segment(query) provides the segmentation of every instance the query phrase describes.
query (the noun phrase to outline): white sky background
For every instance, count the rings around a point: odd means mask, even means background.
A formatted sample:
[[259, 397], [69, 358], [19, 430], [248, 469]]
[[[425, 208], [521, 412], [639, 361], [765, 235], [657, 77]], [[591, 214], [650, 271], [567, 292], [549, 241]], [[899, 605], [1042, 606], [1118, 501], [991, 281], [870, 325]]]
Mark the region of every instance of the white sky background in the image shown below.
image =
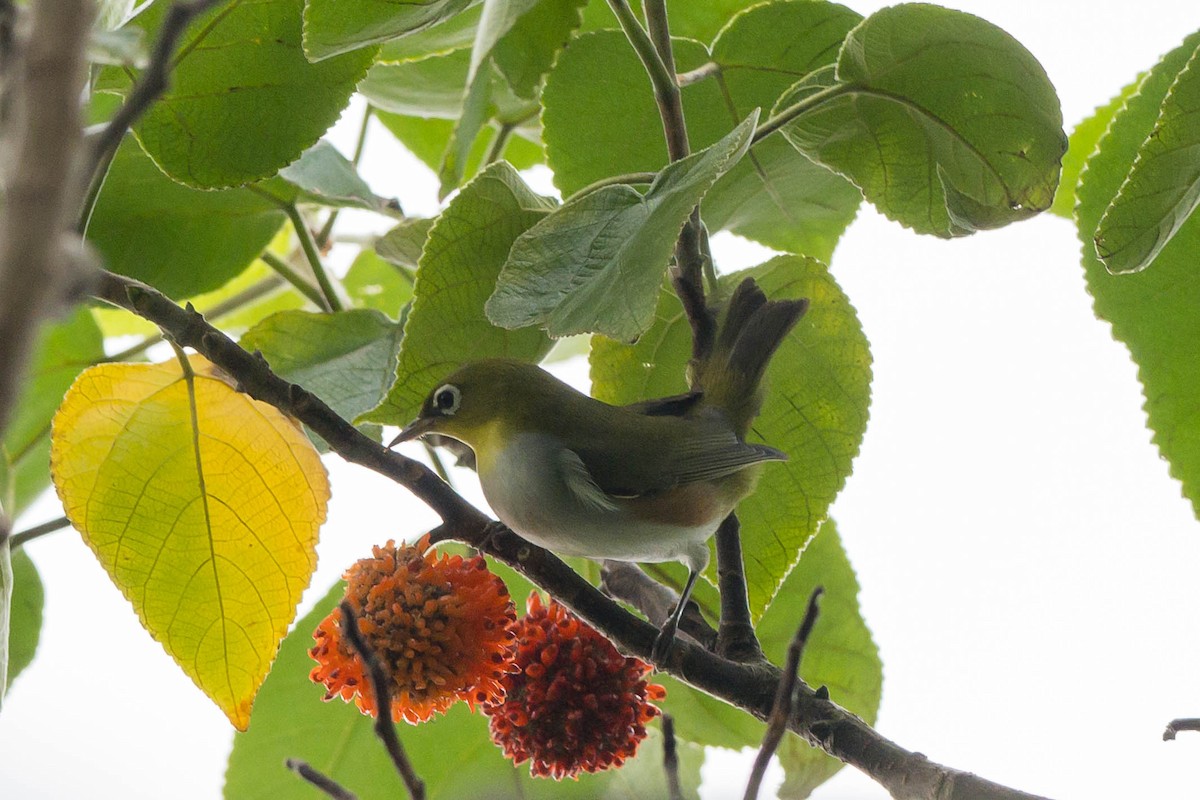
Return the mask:
[[[1200, 716], [1200, 526], [1150, 441], [1133, 364], [1090, 309], [1072, 225], [1048, 216], [954, 242], [915, 236], [865, 207], [834, 255], [832, 271], [859, 312], [875, 358], [871, 421], [854, 473], [833, 511], [862, 584], [862, 609], [882, 651], [886, 680], [878, 729], [905, 747], [1017, 788], [1058, 798], [1183, 797], [1200, 793], [1200, 735], [1162, 743], [1161, 728], [1173, 716]], [[76, 535], [65, 530], [29, 545], [47, 588], [46, 620], [37, 661], [16, 682], [0, 716], [0, 795], [16, 800], [75, 797], [206, 800], [218, 797], [232, 732], [224, 717], [175, 666], [145, 631]], [[1138, 2], [948, 2], [1008, 29], [1043, 62], [1061, 97], [1068, 130], [1200, 24], [1194, 3], [1153, 0]], [[320, 546], [320, 566], [301, 614], [369, 544], [426, 531], [436, 519], [393, 483], [330, 457], [335, 492]], [[375, 127], [363, 171], [380, 194], [400, 196], [410, 213], [434, 213], [435, 184], [429, 172], [394, 147], [385, 131]], [[705, 798], [741, 797], [746, 759], [722, 758], [706, 770]], [[884, 798], [884, 791], [850, 768], [815, 794], [824, 799]], [[723, 236], [713, 243], [722, 269], [750, 266], [764, 259], [760, 249]], [[49, 499], [22, 523], [62, 514]], [[352, 142], [356, 113], [335, 132], [339, 145]], [[851, 2], [867, 14], [885, 3]], [[582, 362], [566, 370], [585, 377]]]

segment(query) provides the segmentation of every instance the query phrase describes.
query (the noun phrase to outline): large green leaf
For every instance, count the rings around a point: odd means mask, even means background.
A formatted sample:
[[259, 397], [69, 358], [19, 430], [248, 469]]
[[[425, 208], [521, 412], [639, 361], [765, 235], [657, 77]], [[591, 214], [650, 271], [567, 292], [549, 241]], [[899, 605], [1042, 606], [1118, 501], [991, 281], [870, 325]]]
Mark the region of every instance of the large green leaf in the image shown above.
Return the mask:
[[[268, 317], [245, 334], [240, 343], [247, 350], [260, 352], [276, 374], [311, 391], [327, 403], [343, 418], [351, 420], [376, 406], [385, 394], [395, 373], [396, 360], [401, 338], [401, 327], [378, 311], [367, 309], [356, 309], [330, 314], [295, 311], [284, 311]], [[371, 425], [368, 434], [378, 439], [380, 430]], [[319, 438], [310, 433], [310, 438], [323, 447]]]
[[1126, 180], [1102, 218], [1094, 236], [1097, 254], [1112, 273], [1133, 272], [1147, 267], [1200, 205], [1200, 48], [1196, 48], [1183, 71], [1178, 73], [1161, 106], [1154, 127], [1141, 147]]
[[1087, 118], [1078, 124], [1069, 137], [1069, 147], [1063, 159], [1060, 180], [1050, 212], [1065, 219], [1073, 219], [1076, 201], [1076, 189], [1086, 162], [1094, 153], [1101, 138], [1107, 130], [1112, 120], [1136, 91], [1144, 75], [1143, 74], [1125, 87], [1105, 105], [1099, 107]]
[[[823, 264], [799, 256], [781, 256], [753, 269], [721, 277], [721, 287], [728, 293], [745, 277], [755, 277], [769, 297], [809, 298], [811, 307], [774, 356], [766, 377], [767, 393], [762, 412], [753, 425], [753, 436], [788, 453], [789, 461], [765, 467], [755, 493], [739, 505], [746, 572], [752, 613], [761, 615], [823, 519], [849, 474], [866, 428], [872, 359], [855, 311]], [[685, 391], [685, 369], [690, 355], [690, 330], [677, 298], [665, 290], [660, 297], [655, 324], [634, 346], [624, 345], [599, 337], [593, 339], [591, 369], [594, 395], [610, 403], [623, 404]]]
[[49, 437], [50, 421], [68, 389], [81, 371], [104, 356], [103, 339], [90, 310], [79, 308], [65, 321], [43, 326], [33, 351], [28, 374], [25, 380], [13, 415], [0, 446], [0, 505], [11, 518], [16, 518], [42, 492], [50, 485], [49, 460]]
[[453, 18], [478, 0], [358, 0], [350, 4], [337, 0], [306, 0], [304, 7], [304, 51], [312, 60], [317, 61], [410, 34], [416, 34]]
[[1120, 189], [1157, 120], [1162, 103], [1174, 81], [1200, 43], [1199, 32], [1162, 59], [1115, 118], [1083, 173], [1076, 212], [1088, 288], [1093, 297], [1097, 316], [1112, 323], [1114, 337], [1126, 343], [1139, 368], [1153, 440], [1170, 465], [1171, 474], [1183, 483], [1183, 492], [1200, 515], [1200, 381], [1195, 346], [1200, 339], [1200, 271], [1196, 267], [1196, 253], [1200, 251], [1200, 218], [1193, 214], [1156, 257], [1154, 267], [1135, 274], [1111, 275], [1096, 256], [1092, 238], [1102, 215]]
[[396, 62], [421, 59], [433, 55], [448, 53], [452, 51], [470, 47], [474, 41], [476, 29], [481, 15], [482, 6], [477, 3], [466, 10], [419, 31], [388, 41], [381, 46], [379, 56], [380, 62]]
[[[155, 162], [176, 180], [200, 188], [219, 188], [240, 185], [272, 175], [311, 147], [336, 120], [374, 57], [374, 50], [366, 49], [313, 64], [306, 59], [301, 47], [301, 17], [304, 0], [261, 0], [221, 5], [195, 22], [182, 39], [171, 76], [171, 86], [135, 125], [135, 133]], [[152, 6], [130, 23], [155, 32], [169, 4], [159, 2]]]
[[[566, 48], [550, 75], [543, 96], [543, 121], [548, 163], [564, 196], [611, 175], [658, 170], [668, 161], [661, 120], [645, 70], [622, 33], [613, 31], [581, 36]], [[681, 89], [691, 145], [696, 150], [717, 141], [755, 108], [770, 109], [782, 92], [811, 70], [832, 62], [845, 35], [862, 17], [837, 4], [789, 1], [759, 6], [735, 18], [713, 45], [712, 54], [700, 43], [684, 39], [673, 41], [678, 69], [686, 72], [712, 61], [720, 66], [721, 77], [692, 82]], [[848, 181], [800, 155], [775, 135], [755, 144], [748, 155], [708, 192], [702, 210], [709, 229], [728, 229], [778, 249], [805, 253], [828, 261], [837, 240], [854, 215], [862, 195]], [[591, 120], [620, 117], [621, 126], [596, 126]]]
[[718, 143], [664, 168], [644, 195], [625, 185], [607, 186], [568, 202], [517, 239], [486, 307], [489, 320], [508, 329], [540, 324], [554, 337], [595, 331], [625, 341], [638, 337], [653, 321], [656, 296], [679, 231], [705, 192], [745, 154], [758, 116], [756, 111]]
[[817, 104], [784, 128], [784, 135], [799, 151], [849, 177], [884, 214], [919, 232], [949, 237], [1002, 226], [1033, 215], [1051, 206], [1066, 142], [1058, 99], [1041, 65], [1021, 44], [1000, 29], [972, 15], [931, 5], [907, 4], [887, 8], [867, 18], [849, 34], [839, 54], [835, 71], [802, 80], [776, 104], [776, 114], [800, 102]]
[[[339, 584], [301, 621], [283, 643], [273, 669], [257, 697], [249, 731], [236, 736], [226, 775], [224, 797], [228, 800], [312, 800], [314, 790], [282, 767], [285, 758], [300, 758], [330, 776], [364, 800], [393, 800], [405, 790], [381, 743], [374, 736], [372, 719], [361, 714], [351, 703], [320, 701], [324, 690], [307, 678], [314, 663], [308, 655], [314, 629], [340, 598], [345, 588]], [[398, 733], [416, 773], [425, 781], [428, 800], [483, 797], [493, 800], [577, 798], [581, 800], [627, 800], [666, 795], [660, 741], [654, 734], [642, 743], [637, 756], [620, 769], [562, 782], [530, 778], [527, 766], [514, 767], [489, 740], [487, 718], [459, 703], [446, 714], [418, 726], [402, 726]], [[679, 753], [686, 797], [696, 798], [703, 750], [681, 741]]]
[[146, 282], [177, 299], [216, 289], [246, 268], [264, 250], [287, 216], [275, 203], [246, 189], [202, 191], [183, 186], [164, 175], [130, 137], [119, 148], [88, 225], [87, 237], [103, 256], [108, 269]]
[[44, 596], [43, 584], [33, 562], [23, 549], [17, 549], [11, 556], [12, 576], [12, 594], [8, 625], [8, 650], [7, 685], [10, 690], [16, 676], [32, 662], [39, 640], [43, 618]]
[[493, 355], [537, 361], [548, 352], [552, 342], [537, 329], [510, 331], [492, 325], [483, 314], [483, 304], [495, 287], [497, 276], [516, 238], [548, 214], [555, 202], [532, 192], [510, 166], [501, 162], [488, 167], [460, 191], [430, 229], [417, 272], [412, 309], [407, 319], [395, 382], [383, 403], [365, 419], [390, 424], [405, 424], [415, 417], [422, 401], [437, 380], [467, 362]]

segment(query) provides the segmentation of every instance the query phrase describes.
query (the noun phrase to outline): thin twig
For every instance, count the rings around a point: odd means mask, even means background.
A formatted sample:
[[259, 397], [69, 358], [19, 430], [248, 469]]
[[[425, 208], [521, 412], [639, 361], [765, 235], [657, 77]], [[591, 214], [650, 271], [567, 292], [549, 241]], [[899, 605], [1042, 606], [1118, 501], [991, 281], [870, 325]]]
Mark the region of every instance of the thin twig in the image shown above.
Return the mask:
[[488, 152], [484, 160], [484, 165], [489, 165], [501, 159], [515, 129], [517, 125], [510, 123], [502, 123], [498, 129], [494, 138], [490, 145]]
[[801, 115], [843, 94], [852, 94], [859, 90], [848, 84], [838, 84], [821, 90], [807, 96], [790, 106], [775, 114], [758, 126], [751, 140], [752, 146], [781, 128]]
[[307, 782], [334, 800], [357, 800], [357, 796], [342, 786], [336, 781], [320, 772], [304, 761], [296, 759], [288, 758], [285, 762], [285, 766]]
[[822, 586], [817, 586], [810, 596], [804, 617], [788, 649], [786, 660], [779, 682], [761, 747], [756, 757], [743, 800], [756, 800], [765, 771], [785, 732], [792, 714], [795, 690], [801, 657], [819, 613], [819, 601], [824, 591]]
[[678, 73], [676, 77], [676, 82], [681, 88], [704, 80], [720, 73], [721, 69], [720, 65], [715, 62], [710, 61], [695, 69], [682, 73]]
[[325, 300], [325, 304], [328, 311], [343, 311], [344, 307], [325, 269], [312, 233], [295, 203], [288, 203], [282, 206], [291, 221], [300, 243]]
[[762, 660], [764, 656], [754, 630], [749, 604], [740, 537], [740, 525], [735, 513], [731, 513], [719, 526], [715, 537], [716, 543], [719, 594], [721, 599], [721, 612], [716, 643], [716, 652], [724, 657], [745, 662]]
[[373, 649], [368, 646], [359, 632], [356, 616], [348, 600], [343, 600], [339, 606], [342, 616], [341, 629], [347, 640], [364, 664], [370, 677], [376, 707], [375, 732], [383, 743], [393, 763], [405, 784], [412, 800], [423, 800], [425, 793], [424, 783], [416, 774], [397, 735], [391, 711], [391, 701], [387, 673]]
[[[626, 0], [609, 0], [609, 4], [648, 74], [659, 110], [667, 145], [669, 160], [673, 162], [686, 157], [690, 150], [679, 85], [676, 81], [665, 6], [662, 0], [647, 0], [645, 10], [651, 30], [649, 34], [641, 27]], [[715, 336], [715, 316], [706, 303], [703, 283], [704, 265], [703, 228], [698, 205], [683, 227], [675, 248], [675, 262], [671, 270], [673, 286], [682, 303], [693, 332], [693, 360], [702, 361], [710, 352]]]
[[325, 296], [283, 259], [270, 250], [266, 250], [258, 257], [273, 270], [319, 308], [325, 311], [332, 311]]
[[[340, 457], [379, 472], [407, 488], [445, 520], [434, 532], [434, 540], [455, 539], [477, 548], [516, 569], [614, 642], [623, 652], [646, 659], [660, 630], [623, 609], [554, 555], [527, 542], [484, 515], [420, 463], [390, 451], [358, 431], [314, 395], [273, 375], [268, 366], [207, 323], [197, 312], [183, 309], [155, 289], [128, 278], [104, 272], [98, 297], [131, 310], [159, 325], [177, 342], [196, 350], [235, 378], [244, 392], [300, 420], [324, 439]], [[1043, 800], [1037, 796], [1004, 787], [971, 774], [932, 762], [922, 755], [899, 746], [820, 693], [799, 682], [789, 728], [817, 748], [860, 769], [900, 800]], [[767, 663], [741, 664], [724, 659], [683, 638], [674, 644], [671, 675], [764, 721], [769, 715], [782, 671]]]
[[110, 163], [127, 131], [169, 87], [168, 76], [174, 65], [172, 59], [178, 41], [194, 19], [219, 4], [222, 0], [180, 0], [171, 5], [166, 12], [148, 62], [122, 106], [92, 143], [87, 172], [91, 185], [87, 193], [89, 198], [80, 216], [79, 229], [84, 230]]
[[1200, 718], [1180, 718], [1172, 721], [1167, 725], [1163, 735], [1163, 741], [1173, 740], [1176, 738], [1176, 734], [1181, 731], [1200, 731]]
[[663, 765], [667, 783], [669, 800], [684, 800], [680, 781], [676, 736], [675, 738], [673, 717], [667, 713], [663, 713], [662, 718], [663, 750]]
[[70, 522], [65, 516], [41, 524], [11, 535], [10, 545], [14, 550], [23, 546], [28, 542], [39, 537], [56, 531], [69, 526]]

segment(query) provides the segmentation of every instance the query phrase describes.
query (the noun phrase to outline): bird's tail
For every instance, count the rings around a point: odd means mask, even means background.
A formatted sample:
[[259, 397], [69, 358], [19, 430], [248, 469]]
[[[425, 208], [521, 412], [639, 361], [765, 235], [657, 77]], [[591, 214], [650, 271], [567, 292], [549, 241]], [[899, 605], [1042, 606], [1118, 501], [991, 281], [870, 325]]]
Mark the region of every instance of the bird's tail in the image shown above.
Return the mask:
[[694, 365], [694, 383], [703, 393], [703, 405], [723, 410], [741, 437], [746, 435], [762, 404], [762, 378], [772, 356], [787, 334], [807, 310], [808, 299], [769, 300], [753, 278], [747, 278], [740, 283], [729, 301], [722, 317], [713, 351], [703, 363]]

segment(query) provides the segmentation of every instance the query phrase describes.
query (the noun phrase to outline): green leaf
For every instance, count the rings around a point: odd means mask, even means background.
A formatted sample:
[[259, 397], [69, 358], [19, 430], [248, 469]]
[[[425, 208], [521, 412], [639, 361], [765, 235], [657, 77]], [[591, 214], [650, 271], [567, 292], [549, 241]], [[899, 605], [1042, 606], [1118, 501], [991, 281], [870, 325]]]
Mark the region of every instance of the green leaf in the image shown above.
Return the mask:
[[296, 161], [280, 170], [279, 175], [304, 193], [303, 199], [313, 200], [323, 205], [355, 207], [381, 213], [396, 213], [388, 201], [375, 195], [351, 162], [326, 140], [321, 140], [307, 151]]
[[[183, 183], [205, 189], [236, 186], [271, 176], [311, 147], [336, 120], [375, 57], [374, 49], [366, 49], [313, 64], [306, 59], [301, 47], [301, 14], [304, 0], [262, 0], [252, 3], [237, 3], [212, 10], [192, 25], [182, 39], [168, 89], [133, 129], [144, 147], [166, 174]], [[156, 3], [130, 23], [155, 32], [168, 4]]]
[[[44, 592], [42, 581], [33, 562], [23, 549], [17, 549], [11, 556], [12, 578], [12, 594], [8, 625], [7, 687], [11, 689], [14, 680], [33, 660], [39, 640], [43, 620]], [[0, 664], [5, 660], [0, 656]]]
[[1162, 104], [1154, 127], [1141, 147], [1126, 180], [1099, 223], [1094, 239], [1099, 257], [1112, 273], [1136, 272], [1147, 267], [1189, 218], [1200, 202], [1200, 51], [1198, 47], [1182, 71], [1178, 73]]
[[[312, 800], [314, 790], [282, 766], [285, 758], [299, 758], [325, 773], [364, 800], [393, 800], [405, 790], [383, 747], [373, 735], [373, 720], [343, 701], [322, 702], [323, 689], [307, 678], [314, 664], [308, 654], [314, 628], [336, 605], [345, 588], [339, 583], [325, 596], [284, 641], [273, 669], [258, 695], [249, 731], [236, 736], [226, 775], [224, 796], [230, 800]], [[427, 800], [480, 797], [496, 800], [577, 798], [581, 800], [632, 800], [649, 796], [666, 796], [659, 738], [653, 735], [642, 743], [638, 755], [619, 770], [580, 776], [578, 781], [556, 781], [530, 778], [527, 766], [514, 767], [490, 741], [486, 716], [469, 712], [465, 704], [457, 704], [448, 713], [417, 726], [401, 725], [398, 733], [413, 767], [426, 784]], [[688, 798], [696, 798], [703, 752], [699, 747], [680, 742], [681, 775]]]
[[[873, 725], [881, 702], [882, 666], [878, 650], [863, 619], [858, 602], [859, 585], [833, 520], [827, 520], [805, 549], [798, 565], [789, 575], [756, 629], [766, 655], [774, 664], [783, 664], [788, 646], [804, 614], [809, 596], [818, 584], [825, 589], [819, 617], [802, 657], [800, 676], [811, 687], [827, 686], [833, 700]], [[704, 745], [733, 748], [758, 747], [766, 726], [743, 712], [666, 675], [656, 677], [668, 690], [664, 708], [675, 716], [678, 735]], [[843, 765], [791, 734], [785, 737], [777, 753], [786, 775], [780, 798], [803, 798]]]
[[176, 299], [218, 288], [246, 268], [264, 250], [286, 217], [277, 205], [247, 189], [202, 192], [182, 185], [166, 177], [129, 137], [118, 151], [87, 227], [87, 237], [98, 250], [111, 270], [143, 281]]
[[388, 41], [380, 47], [379, 62], [397, 62], [422, 59], [432, 55], [440, 55], [461, 49], [469, 49], [475, 40], [475, 32], [481, 15], [482, 5], [477, 2], [466, 10], [419, 31]]
[[515, 239], [548, 214], [555, 202], [532, 192], [510, 166], [501, 162], [487, 168], [461, 190], [434, 223], [422, 253], [414, 290], [414, 301], [406, 323], [395, 382], [383, 403], [364, 418], [387, 424], [405, 424], [415, 417], [424, 398], [437, 381], [465, 362], [491, 356], [501, 356], [537, 361], [549, 351], [552, 342], [537, 329], [510, 331], [492, 325], [483, 314], [483, 304], [496, 285], [496, 279]]
[[972, 15], [922, 3], [889, 7], [869, 17], [849, 34], [840, 52], [835, 73], [802, 80], [776, 104], [774, 115], [799, 102], [816, 104], [783, 129], [784, 136], [803, 154], [849, 177], [885, 215], [919, 232], [949, 237], [1002, 226], [1033, 215], [1051, 206], [1066, 141], [1058, 99], [1040, 64], [1024, 47], [1002, 30]]
[[1097, 316], [1112, 323], [1114, 336], [1127, 345], [1138, 368], [1146, 399], [1145, 407], [1155, 443], [1169, 463], [1171, 474], [1183, 483], [1183, 492], [1200, 516], [1200, 373], [1196, 369], [1195, 343], [1200, 337], [1200, 272], [1196, 268], [1195, 254], [1200, 251], [1200, 218], [1193, 214], [1158, 255], [1153, 269], [1116, 276], [1110, 274], [1096, 256], [1092, 236], [1104, 212], [1124, 182], [1159, 115], [1164, 98], [1200, 42], [1200, 32], [1160, 60], [1113, 121], [1083, 173], [1076, 212], [1086, 278]]
[[469, 49], [461, 49], [447, 53], [399, 63], [379, 63], [371, 68], [358, 89], [376, 109], [400, 115], [451, 120], [459, 118], [462, 107], [464, 87], [471, 57]]
[[544, 75], [550, 70], [555, 57], [582, 21], [580, 8], [588, 4], [586, 0], [484, 0], [484, 10], [472, 55], [474, 67], [480, 66], [485, 58], [491, 57], [513, 92], [519, 97], [534, 98]]
[[32, 353], [30, 366], [0, 448], [0, 505], [11, 518], [18, 518], [22, 511], [50, 485], [49, 460], [50, 422], [64, 395], [81, 371], [104, 357], [103, 339], [90, 310], [80, 307], [64, 322], [43, 325]]
[[[385, 395], [395, 373], [397, 353], [401, 338], [401, 327], [378, 311], [367, 309], [356, 309], [332, 314], [292, 311], [279, 312], [262, 321], [243, 336], [240, 343], [247, 350], [260, 351], [276, 374], [311, 391], [327, 403], [343, 418], [350, 420], [375, 407]], [[381, 432], [372, 425], [366, 434], [378, 439]], [[325, 451], [319, 438], [310, 432], [309, 437]]]
[[652, 323], [656, 296], [679, 231], [697, 203], [718, 178], [729, 170], [746, 152], [758, 116], [756, 111], [716, 144], [664, 168], [643, 196], [627, 185], [607, 186], [571, 201], [517, 239], [485, 309], [491, 322], [512, 329], [541, 323], [553, 337], [595, 331], [620, 340], [633, 340]]
[[[669, 22], [671, 30], [675, 35], [709, 42], [736, 13], [749, 7], [762, 4], [762, 0], [705, 0], [705, 2], [686, 2], [672, 4], [669, 9]], [[608, 4], [592, 2], [585, 9], [583, 29], [587, 31], [602, 29], [618, 29], [619, 25]], [[637, 0], [632, 0], [631, 5], [641, 17], [641, 3]]]
[[416, 34], [451, 19], [473, 4], [476, 0], [358, 0], [350, 4], [337, 0], [306, 0], [304, 7], [304, 52], [315, 62], [410, 34]]
[[[410, 152], [435, 172], [440, 168], [447, 145], [456, 124], [449, 120], [398, 115], [376, 110], [375, 116]], [[543, 162], [544, 157], [540, 144], [527, 138], [529, 132], [518, 128], [510, 138], [503, 152], [503, 158], [518, 169], [525, 169]], [[476, 138], [464, 169], [465, 174], [475, 174], [479, 169], [491, 145], [491, 137], [480, 136]]]
[[[659, 170], [667, 161], [661, 121], [646, 72], [621, 32], [609, 32], [577, 37], [561, 55], [543, 93], [544, 136], [557, 187], [566, 195], [610, 175]], [[769, 109], [783, 91], [808, 72], [833, 61], [843, 37], [862, 17], [842, 6], [830, 3], [793, 2], [762, 4], [736, 17], [713, 44], [712, 54], [700, 43], [683, 39], [673, 41], [678, 70], [686, 73], [712, 61], [720, 67], [720, 76], [687, 84], [681, 92], [692, 148], [697, 150], [718, 140], [755, 108]], [[710, 230], [727, 229], [777, 249], [804, 253], [828, 260], [834, 245], [856, 212], [862, 195], [848, 181], [800, 155], [781, 138], [772, 136], [754, 145], [749, 154], [707, 193], [702, 211]], [[621, 126], [595, 126], [591, 119], [621, 118]]]
[[1105, 105], [1097, 108], [1091, 116], [1079, 123], [1070, 135], [1068, 150], [1064, 157], [1060, 180], [1050, 212], [1058, 216], [1073, 220], [1075, 207], [1077, 201], [1076, 192], [1081, 175], [1087, 161], [1095, 152], [1099, 141], [1107, 130], [1112, 120], [1134, 94], [1145, 75], [1139, 75], [1137, 79], [1127, 85]]
[[[867, 342], [853, 308], [823, 264], [805, 257], [780, 256], [752, 269], [723, 276], [719, 283], [727, 294], [745, 277], [755, 277], [769, 297], [809, 298], [811, 307], [774, 356], [766, 375], [766, 397], [761, 413], [752, 426], [753, 436], [789, 454], [789, 461], [765, 467], [755, 493], [738, 506], [752, 614], [761, 615], [821, 522], [850, 472], [865, 431], [870, 394], [871, 360]], [[671, 292], [661, 292], [654, 326], [632, 347], [595, 336], [590, 362], [595, 397], [619, 405], [686, 391], [685, 373], [690, 351], [689, 327], [678, 300]]]
[[[352, 263], [341, 284], [358, 306], [378, 310], [392, 319], [400, 319], [402, 311], [412, 297], [412, 276], [403, 274], [400, 268], [382, 258], [370, 249], [364, 248]], [[389, 378], [395, 373], [393, 365]]]
[[376, 241], [375, 249], [380, 258], [405, 269], [416, 270], [430, 231], [436, 220], [432, 218], [410, 218], [394, 227]]

